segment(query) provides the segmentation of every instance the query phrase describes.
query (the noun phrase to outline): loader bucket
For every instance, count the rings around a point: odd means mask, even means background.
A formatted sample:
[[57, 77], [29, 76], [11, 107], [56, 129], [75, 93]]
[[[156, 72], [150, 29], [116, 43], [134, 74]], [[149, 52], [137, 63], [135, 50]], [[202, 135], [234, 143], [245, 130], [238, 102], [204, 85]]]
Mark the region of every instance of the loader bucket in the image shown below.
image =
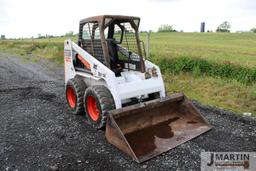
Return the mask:
[[163, 98], [118, 109], [111, 111], [108, 117], [106, 128], [106, 137], [109, 142], [132, 157], [136, 161], [139, 163], [147, 160], [171, 149], [211, 129], [212, 126], [207, 122], [191, 102], [182, 94], [175, 94], [171, 96]]

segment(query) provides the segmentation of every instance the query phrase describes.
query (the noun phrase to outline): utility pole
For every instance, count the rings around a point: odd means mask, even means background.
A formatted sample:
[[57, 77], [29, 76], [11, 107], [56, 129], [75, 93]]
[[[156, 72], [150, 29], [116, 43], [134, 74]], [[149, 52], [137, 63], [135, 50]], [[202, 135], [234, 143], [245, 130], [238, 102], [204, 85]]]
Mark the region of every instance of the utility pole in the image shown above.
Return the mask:
[[147, 39], [146, 37], [147, 41], [146, 52], [146, 58], [149, 59], [149, 55], [150, 51], [149, 53], [150, 45], [150, 32], [147, 32], [147, 37], [146, 35]]

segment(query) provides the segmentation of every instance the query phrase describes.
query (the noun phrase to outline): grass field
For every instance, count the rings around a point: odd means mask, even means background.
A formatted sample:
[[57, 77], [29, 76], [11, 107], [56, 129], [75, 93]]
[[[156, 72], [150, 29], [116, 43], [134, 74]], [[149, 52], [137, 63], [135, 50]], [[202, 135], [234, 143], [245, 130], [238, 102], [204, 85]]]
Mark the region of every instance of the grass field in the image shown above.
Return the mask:
[[[179, 68], [182, 63], [182, 59], [175, 63], [164, 63], [166, 67], [162, 67], [166, 86], [169, 93], [178, 92], [183, 92], [189, 97], [198, 100], [203, 103], [213, 105], [242, 113], [247, 112], [253, 113], [256, 117], [256, 34], [250, 33], [164, 33], [151, 33], [150, 50], [150, 55], [152, 59], [162, 66], [164, 59], [170, 60], [183, 58], [191, 60], [196, 64], [201, 62], [203, 66], [199, 65], [185, 71]], [[0, 50], [16, 54], [23, 56], [27, 59], [39, 59], [31, 56], [36, 56], [48, 58], [58, 63], [63, 63], [63, 42], [66, 38], [56, 38], [54, 39], [35, 39], [33, 43], [31, 39], [10, 41], [0, 41]], [[205, 64], [215, 67], [223, 67], [214, 74], [208, 74], [204, 72], [201, 67], [206, 71]], [[235, 77], [240, 74], [240, 70], [248, 74], [241, 74], [240, 77], [249, 77], [250, 84], [245, 84]], [[170, 67], [177, 67], [181, 72], [170, 72]], [[145, 41], [147, 34], [141, 33], [141, 39]], [[76, 36], [70, 39], [76, 41]]]
[[232, 80], [227, 80], [219, 78], [214, 78], [205, 76], [201, 76], [197, 77], [190, 73], [181, 73], [176, 75], [170, 74], [165, 74], [164, 78], [167, 90], [170, 94], [176, 92], [182, 92], [189, 97], [197, 100], [204, 104], [208, 104], [231, 110], [237, 112], [241, 113], [245, 112], [249, 112], [256, 116], [256, 85], [246, 86], [236, 81]]
[[[228, 61], [235, 64], [244, 65], [250, 67], [256, 67], [256, 34], [252, 33], [195, 33], [151, 33], [150, 38], [150, 51], [152, 56], [156, 56], [168, 58], [181, 57], [199, 58], [208, 60], [216, 62], [224, 62]], [[141, 34], [141, 38], [145, 41], [145, 34]]]

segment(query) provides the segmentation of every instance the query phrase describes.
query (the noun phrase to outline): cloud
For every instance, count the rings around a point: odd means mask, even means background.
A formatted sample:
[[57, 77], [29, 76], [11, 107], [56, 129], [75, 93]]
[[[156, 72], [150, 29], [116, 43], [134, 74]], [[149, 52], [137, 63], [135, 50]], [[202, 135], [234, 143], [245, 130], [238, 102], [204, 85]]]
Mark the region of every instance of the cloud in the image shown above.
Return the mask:
[[[1, 19], [3, 19], [6, 15], [6, 2], [4, 1], [0, 1], [0, 11]], [[0, 21], [1, 21], [1, 20], [0, 19]]]
[[179, 0], [147, 0], [147, 1], [160, 2], [174, 2]]
[[241, 1], [238, 1], [237, 3], [241, 8], [245, 9], [256, 10], [256, 1], [254, 0], [245, 0]]
[[187, 31], [199, 31], [201, 21], [206, 21], [206, 29], [215, 30], [219, 24], [226, 20], [231, 22], [233, 31], [240, 30], [249, 30], [255, 22], [256, 14], [255, 10], [251, 10], [255, 7], [256, 3], [252, 0], [246, 0], [242, 1], [238, 0], [182, 0], [130, 0], [129, 3], [124, 3], [120, 5], [120, 0], [110, 0], [106, 1], [98, 0], [89, 1], [81, 0], [74, 0], [70, 6], [70, 0], [21, 0], [23, 1], [17, 0], [0, 0], [0, 33], [5, 34], [9, 37], [35, 37], [40, 34], [62, 35], [69, 31], [78, 32], [78, 24], [80, 19], [86, 18], [92, 16], [106, 14], [133, 15], [141, 17], [141, 30], [157, 30], [161, 24], [168, 24], [173, 25], [175, 29]]

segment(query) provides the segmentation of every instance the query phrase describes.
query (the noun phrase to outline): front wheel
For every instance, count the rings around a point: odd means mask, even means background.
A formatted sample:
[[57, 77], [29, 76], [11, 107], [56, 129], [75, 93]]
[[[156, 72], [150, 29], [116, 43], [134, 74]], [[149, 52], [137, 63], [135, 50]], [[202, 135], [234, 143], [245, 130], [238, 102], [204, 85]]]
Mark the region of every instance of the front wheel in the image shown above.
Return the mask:
[[69, 107], [69, 108], [73, 114], [83, 114], [84, 112], [83, 97], [86, 87], [85, 83], [81, 80], [78, 78], [73, 78], [75, 79], [71, 79], [67, 82], [66, 89], [66, 97], [67, 103]]
[[87, 88], [84, 95], [84, 106], [86, 113], [86, 119], [89, 123], [91, 125], [97, 129], [101, 129], [105, 127], [106, 123], [107, 115], [109, 111], [115, 109], [115, 104], [112, 96], [109, 90], [105, 86], [101, 85], [96, 85]]

